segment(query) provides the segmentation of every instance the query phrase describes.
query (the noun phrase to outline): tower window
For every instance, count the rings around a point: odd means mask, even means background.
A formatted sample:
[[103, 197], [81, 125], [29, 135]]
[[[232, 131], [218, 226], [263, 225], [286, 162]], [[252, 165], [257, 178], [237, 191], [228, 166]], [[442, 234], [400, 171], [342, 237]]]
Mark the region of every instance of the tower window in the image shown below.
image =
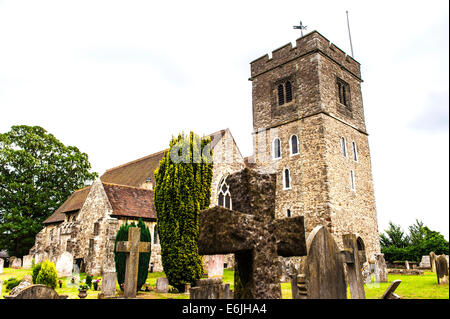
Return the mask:
[[281, 142], [279, 138], [275, 138], [273, 142], [273, 158], [276, 159], [281, 158]]
[[355, 179], [354, 172], [352, 169], [350, 172], [350, 184], [352, 191], [355, 191]]
[[155, 224], [154, 229], [154, 235], [153, 242], [154, 244], [158, 244], [158, 236], [157, 227]]
[[347, 152], [346, 141], [344, 137], [341, 137], [341, 145], [342, 153], [344, 157], [347, 157]]
[[358, 157], [357, 152], [356, 143], [354, 142], [352, 142], [353, 156], [355, 162], [359, 161], [358, 160]]
[[298, 148], [298, 137], [296, 135], [292, 135], [290, 141], [291, 151], [291, 155], [295, 155], [299, 153]]
[[338, 78], [337, 80], [337, 84], [339, 100], [340, 103], [348, 107], [350, 107], [350, 87], [348, 83]]
[[284, 169], [283, 180], [284, 185], [283, 189], [290, 189], [291, 187], [290, 172], [288, 168]]
[[288, 218], [291, 217], [291, 210], [289, 209], [287, 209], [286, 215]]
[[226, 208], [231, 209], [232, 205], [231, 194], [230, 195], [229, 187], [226, 181], [226, 178], [227, 177], [223, 178], [219, 184], [218, 199], [218, 205]]
[[278, 105], [283, 105], [283, 104], [291, 102], [293, 98], [292, 91], [292, 85], [290, 81], [287, 81], [284, 83], [279, 84], [277, 88], [278, 100]]

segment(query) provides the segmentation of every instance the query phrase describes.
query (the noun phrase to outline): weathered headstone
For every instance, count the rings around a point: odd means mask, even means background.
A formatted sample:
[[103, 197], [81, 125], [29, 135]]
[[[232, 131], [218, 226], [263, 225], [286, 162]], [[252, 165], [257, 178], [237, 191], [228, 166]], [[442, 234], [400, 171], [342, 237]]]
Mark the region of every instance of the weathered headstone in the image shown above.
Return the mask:
[[277, 257], [302, 256], [306, 254], [306, 248], [303, 217], [297, 217], [281, 219], [275, 219], [275, 206], [276, 174], [261, 174], [247, 168], [226, 177], [230, 189], [233, 211], [219, 206], [200, 212], [199, 217], [199, 235], [198, 246], [200, 255], [235, 254], [235, 272], [234, 299], [268, 299], [281, 298], [281, 289], [280, 284], [281, 268]]
[[22, 266], [22, 262], [20, 258], [15, 257], [11, 257], [10, 260], [10, 268], [16, 269], [20, 269]]
[[446, 261], [445, 255], [441, 255], [437, 257], [436, 262], [436, 271], [438, 283], [439, 284], [443, 285], [444, 284], [448, 284], [449, 282], [449, 272], [447, 260]]
[[156, 292], [159, 293], [167, 293], [168, 291], [168, 284], [169, 286], [168, 279], [165, 277], [158, 277], [156, 283]]
[[364, 245], [361, 245], [362, 239], [357, 237], [353, 234], [346, 234], [342, 236], [343, 240], [344, 249], [341, 253], [343, 258], [343, 262], [347, 265], [347, 274], [349, 282], [350, 292], [352, 299], [365, 299], [364, 283], [361, 271], [362, 265], [366, 260], [364, 248]]
[[56, 264], [56, 268], [59, 277], [67, 277], [72, 276], [74, 259], [73, 258], [72, 254], [66, 251], [61, 254], [57, 259]]
[[209, 256], [205, 256], [206, 258], [206, 268], [208, 275], [209, 278], [223, 277], [224, 265], [224, 255], [211, 255]]
[[210, 278], [206, 279], [201, 279], [197, 281], [196, 287], [190, 287], [190, 299], [232, 299], [232, 294], [230, 288], [230, 284], [223, 284], [221, 278]]
[[0, 274], [4, 273], [3, 272], [4, 263], [4, 259], [2, 258], [0, 258]]
[[104, 298], [114, 297], [116, 292], [116, 286], [117, 276], [116, 272], [108, 272], [103, 274], [102, 278], [101, 287], [101, 291], [103, 294]]
[[400, 284], [401, 282], [401, 280], [394, 280], [386, 290], [382, 296], [381, 299], [400, 299], [400, 297], [396, 294], [394, 292]]
[[432, 272], [436, 272], [436, 256], [434, 252], [430, 252], [430, 256], [431, 270]]
[[20, 291], [27, 287], [32, 285], [33, 284], [31, 275], [25, 275], [17, 286], [13, 288], [9, 294], [9, 296], [13, 297], [17, 296]]
[[347, 286], [345, 276], [344, 266], [341, 259], [340, 251], [332, 236], [325, 226], [316, 226], [307, 238], [307, 253], [305, 269], [307, 285], [307, 299], [347, 299]]
[[408, 261], [406, 259], [405, 263], [405, 267], [406, 269], [410, 269], [410, 266]]
[[30, 285], [22, 289], [15, 295], [4, 296], [5, 299], [66, 299], [69, 297], [66, 295], [58, 295], [54, 289], [44, 285], [39, 284], [35, 285]]
[[151, 246], [151, 242], [140, 242], [140, 237], [141, 229], [138, 227], [130, 227], [128, 231], [128, 241], [124, 242], [117, 242], [116, 249], [117, 252], [127, 252], [126, 261], [126, 266], [124, 288], [124, 298], [136, 298], [137, 284], [138, 271], [139, 261], [139, 253], [146, 252], [150, 252]]
[[419, 268], [423, 268], [427, 269], [431, 268], [430, 258], [429, 254], [428, 256], [422, 256], [421, 263], [420, 261]]
[[379, 254], [375, 254], [375, 265], [374, 263], [375, 269], [375, 281], [378, 282], [387, 282], [387, 268], [386, 263], [384, 258], [384, 254], [380, 253]]
[[27, 269], [31, 269], [32, 263], [32, 258], [34, 258], [30, 255], [24, 255], [23, 258], [22, 264], [22, 268]]

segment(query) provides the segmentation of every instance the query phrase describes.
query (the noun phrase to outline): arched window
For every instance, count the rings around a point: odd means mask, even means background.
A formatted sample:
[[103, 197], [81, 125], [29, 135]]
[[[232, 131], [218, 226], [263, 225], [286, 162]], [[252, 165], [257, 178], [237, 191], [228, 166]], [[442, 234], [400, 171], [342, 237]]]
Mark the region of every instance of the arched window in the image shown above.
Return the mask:
[[279, 138], [275, 138], [273, 142], [273, 158], [276, 159], [281, 158], [281, 142]]
[[290, 145], [291, 155], [295, 155], [299, 153], [298, 142], [298, 137], [296, 135], [292, 135], [290, 139]]
[[353, 140], [352, 144], [353, 156], [355, 162], [359, 161], [358, 160], [357, 151], [356, 144]]
[[218, 195], [218, 205], [229, 209], [232, 209], [232, 204], [231, 195], [229, 189], [229, 187], [226, 181], [226, 178], [227, 177], [223, 178], [219, 184]]
[[292, 100], [292, 87], [290, 82], [288, 80], [285, 85], [286, 97], [286, 102], [291, 102]]
[[350, 185], [352, 190], [355, 191], [355, 177], [354, 172], [352, 169], [350, 172]]
[[288, 208], [286, 214], [288, 218], [291, 217], [291, 210], [289, 209]]
[[342, 153], [344, 157], [347, 157], [347, 152], [346, 141], [344, 137], [341, 137], [341, 145]]
[[284, 103], [284, 89], [282, 84], [281, 84], [279, 85], [278, 86], [278, 105], [283, 105]]
[[158, 238], [157, 226], [155, 224], [154, 229], [154, 235], [153, 242], [154, 244], [158, 244], [159, 239]]
[[290, 189], [291, 187], [290, 173], [289, 169], [285, 168], [283, 174], [283, 180], [284, 186], [283, 184], [283, 189]]

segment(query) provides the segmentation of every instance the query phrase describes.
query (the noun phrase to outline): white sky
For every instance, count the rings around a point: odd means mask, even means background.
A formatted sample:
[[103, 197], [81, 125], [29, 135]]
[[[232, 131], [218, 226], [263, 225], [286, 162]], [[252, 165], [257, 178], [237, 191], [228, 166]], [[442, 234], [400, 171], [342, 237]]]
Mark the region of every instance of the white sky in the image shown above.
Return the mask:
[[0, 132], [8, 132], [12, 125], [40, 125], [67, 145], [73, 145], [88, 154], [94, 170], [101, 174], [107, 169], [166, 148], [172, 135], [182, 130], [207, 134], [229, 127], [245, 157], [252, 154], [252, 125], [250, 67], [249, 62], [299, 37], [301, 32], [292, 28], [301, 21], [309, 27], [306, 32], [317, 30], [343, 50], [350, 54], [345, 10], [349, 13], [355, 59], [361, 63], [363, 98], [371, 153], [380, 232], [386, 230], [389, 221], [400, 224], [405, 231], [418, 218], [431, 228], [449, 237], [449, 63], [449, 28], [448, 1], [261, 1], [95, 1], [42, 1], [0, 0]]

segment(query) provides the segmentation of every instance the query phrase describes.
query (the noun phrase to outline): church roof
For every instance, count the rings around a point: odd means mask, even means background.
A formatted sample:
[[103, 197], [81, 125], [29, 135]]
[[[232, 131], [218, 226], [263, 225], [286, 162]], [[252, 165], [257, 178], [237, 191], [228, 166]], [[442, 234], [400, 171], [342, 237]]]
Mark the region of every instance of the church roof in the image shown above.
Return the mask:
[[112, 217], [129, 217], [140, 218], [150, 220], [156, 220], [156, 213], [153, 201], [153, 190], [107, 183], [102, 183], [113, 210]]
[[90, 190], [90, 186], [83, 188], [72, 193], [66, 201], [48, 218], [42, 223], [44, 224], [57, 223], [65, 220], [65, 215], [64, 213], [81, 209], [88, 195]]

